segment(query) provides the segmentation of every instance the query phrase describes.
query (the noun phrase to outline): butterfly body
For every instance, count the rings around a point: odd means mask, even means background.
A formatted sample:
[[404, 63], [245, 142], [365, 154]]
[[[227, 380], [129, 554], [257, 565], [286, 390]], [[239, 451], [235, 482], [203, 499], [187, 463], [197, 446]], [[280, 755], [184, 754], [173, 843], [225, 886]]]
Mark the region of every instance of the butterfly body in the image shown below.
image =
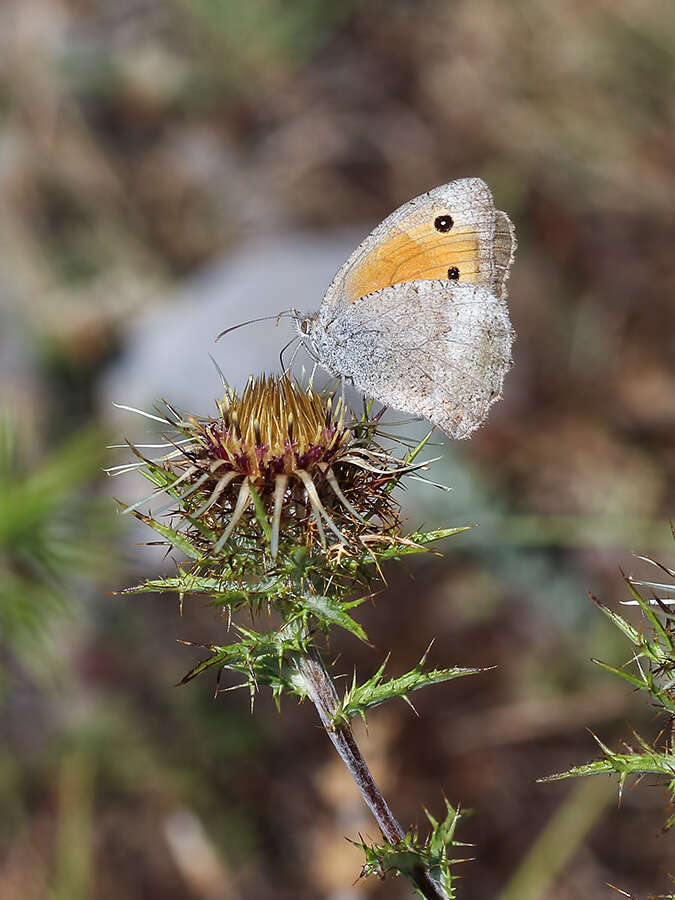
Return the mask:
[[508, 314], [505, 284], [515, 247], [513, 228], [506, 214], [495, 209], [489, 188], [479, 179], [461, 179], [414, 198], [389, 216], [368, 236], [336, 274], [317, 313], [300, 322], [299, 331], [306, 336], [319, 363], [332, 374], [347, 378], [367, 395], [399, 410], [426, 417], [455, 439], [465, 437], [483, 422], [490, 405], [500, 397], [504, 376], [510, 367], [513, 333]]

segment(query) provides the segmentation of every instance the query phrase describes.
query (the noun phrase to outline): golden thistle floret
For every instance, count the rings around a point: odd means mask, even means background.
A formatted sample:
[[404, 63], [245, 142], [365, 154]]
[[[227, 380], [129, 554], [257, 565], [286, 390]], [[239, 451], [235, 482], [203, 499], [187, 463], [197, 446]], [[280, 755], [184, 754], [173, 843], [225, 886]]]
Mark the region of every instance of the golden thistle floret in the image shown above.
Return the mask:
[[339, 486], [331, 465], [343, 455], [352, 442], [352, 432], [344, 425], [344, 404], [333, 396], [318, 393], [311, 386], [303, 387], [286, 377], [268, 377], [250, 380], [240, 397], [229, 389], [219, 404], [220, 418], [212, 421], [191, 420], [196, 444], [190, 454], [201, 469], [206, 464], [210, 473], [219, 478], [209, 497], [196, 513], [202, 514], [220, 499], [238, 476], [242, 477], [232, 515], [216, 546], [217, 551], [226, 542], [249, 505], [252, 486], [265, 501], [271, 496], [273, 506], [271, 548], [272, 557], [277, 554], [282, 511], [289, 502], [297, 503], [294, 479], [302, 485], [321, 538], [325, 542], [322, 519], [340, 539], [344, 537], [322, 503], [320, 488], [325, 480], [347, 511], [357, 519], [362, 517], [347, 500]]
[[308, 469], [323, 462], [331, 462], [351, 440], [351, 433], [344, 423], [343, 403], [331, 394], [320, 394], [310, 386], [302, 387], [287, 377], [277, 378], [268, 376], [260, 379], [250, 379], [240, 398], [230, 390], [218, 404], [221, 418], [205, 423], [195, 423], [196, 432], [203, 440], [205, 456], [220, 458], [240, 470], [261, 487], [279, 473], [292, 474], [300, 469]]
[[175, 498], [191, 520], [208, 519], [210, 529], [221, 532], [212, 550], [220, 552], [253, 503], [255, 493], [270, 516], [270, 554], [277, 557], [282, 520], [303, 527], [308, 537], [316, 533], [325, 547], [327, 526], [339, 541], [346, 543], [373, 528], [372, 517], [387, 527], [395, 526], [397, 506], [391, 497], [392, 482], [419, 465], [408, 466], [375, 443], [376, 421], [367, 418], [357, 419], [347, 413], [343, 399], [334, 392], [318, 392], [310, 385], [302, 385], [286, 376], [251, 378], [240, 396], [228, 387], [222, 400], [218, 401], [219, 417], [211, 419], [179, 414], [167, 404], [167, 423], [180, 432], [181, 441], [171, 441], [172, 450], [166, 456], [143, 462], [164, 467], [177, 476], [170, 486], [173, 491], [181, 485], [181, 493]]

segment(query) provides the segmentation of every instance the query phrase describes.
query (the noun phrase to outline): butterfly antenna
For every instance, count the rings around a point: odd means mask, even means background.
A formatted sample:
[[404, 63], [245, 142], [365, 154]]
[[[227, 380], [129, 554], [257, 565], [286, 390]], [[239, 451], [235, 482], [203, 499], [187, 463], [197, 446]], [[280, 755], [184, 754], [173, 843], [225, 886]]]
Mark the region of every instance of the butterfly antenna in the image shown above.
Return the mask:
[[276, 324], [278, 324], [279, 320], [284, 317], [292, 317], [297, 318], [297, 313], [293, 310], [288, 309], [275, 314], [256, 318], [239, 323], [224, 330], [214, 339], [217, 343], [223, 336], [240, 328], [252, 324], [270, 320], [276, 320]]

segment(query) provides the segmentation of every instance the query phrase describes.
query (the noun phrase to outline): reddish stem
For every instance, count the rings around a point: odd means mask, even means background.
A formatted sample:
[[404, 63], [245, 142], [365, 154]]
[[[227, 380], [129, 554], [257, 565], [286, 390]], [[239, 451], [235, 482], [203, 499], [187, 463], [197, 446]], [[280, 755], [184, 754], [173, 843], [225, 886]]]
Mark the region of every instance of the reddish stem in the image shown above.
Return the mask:
[[[310, 695], [324, 727], [336, 750], [345, 764], [361, 794], [376, 820], [386, 841], [395, 845], [403, 840], [405, 833], [391, 811], [376, 783], [358, 747], [349, 723], [334, 725], [333, 717], [338, 707], [338, 697], [332, 681], [318, 652], [314, 651], [311, 656], [300, 659], [299, 667], [306, 680]], [[420, 866], [410, 874], [410, 878], [426, 900], [447, 900], [446, 895], [433, 878], [427, 868]]]

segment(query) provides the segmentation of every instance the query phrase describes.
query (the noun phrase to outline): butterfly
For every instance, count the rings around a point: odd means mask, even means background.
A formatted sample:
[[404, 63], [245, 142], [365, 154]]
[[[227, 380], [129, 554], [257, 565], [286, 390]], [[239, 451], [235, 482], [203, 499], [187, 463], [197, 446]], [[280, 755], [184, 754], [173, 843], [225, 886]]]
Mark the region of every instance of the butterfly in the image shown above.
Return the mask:
[[506, 303], [506, 283], [516, 247], [514, 228], [506, 213], [495, 209], [491, 191], [480, 178], [453, 180], [403, 204], [370, 233], [338, 271], [325, 294], [317, 313], [297, 320], [298, 332], [319, 364], [332, 375], [348, 379], [364, 394], [398, 410], [429, 419], [452, 438], [465, 438], [485, 420], [490, 406], [501, 396], [504, 377], [510, 367], [514, 334]]

